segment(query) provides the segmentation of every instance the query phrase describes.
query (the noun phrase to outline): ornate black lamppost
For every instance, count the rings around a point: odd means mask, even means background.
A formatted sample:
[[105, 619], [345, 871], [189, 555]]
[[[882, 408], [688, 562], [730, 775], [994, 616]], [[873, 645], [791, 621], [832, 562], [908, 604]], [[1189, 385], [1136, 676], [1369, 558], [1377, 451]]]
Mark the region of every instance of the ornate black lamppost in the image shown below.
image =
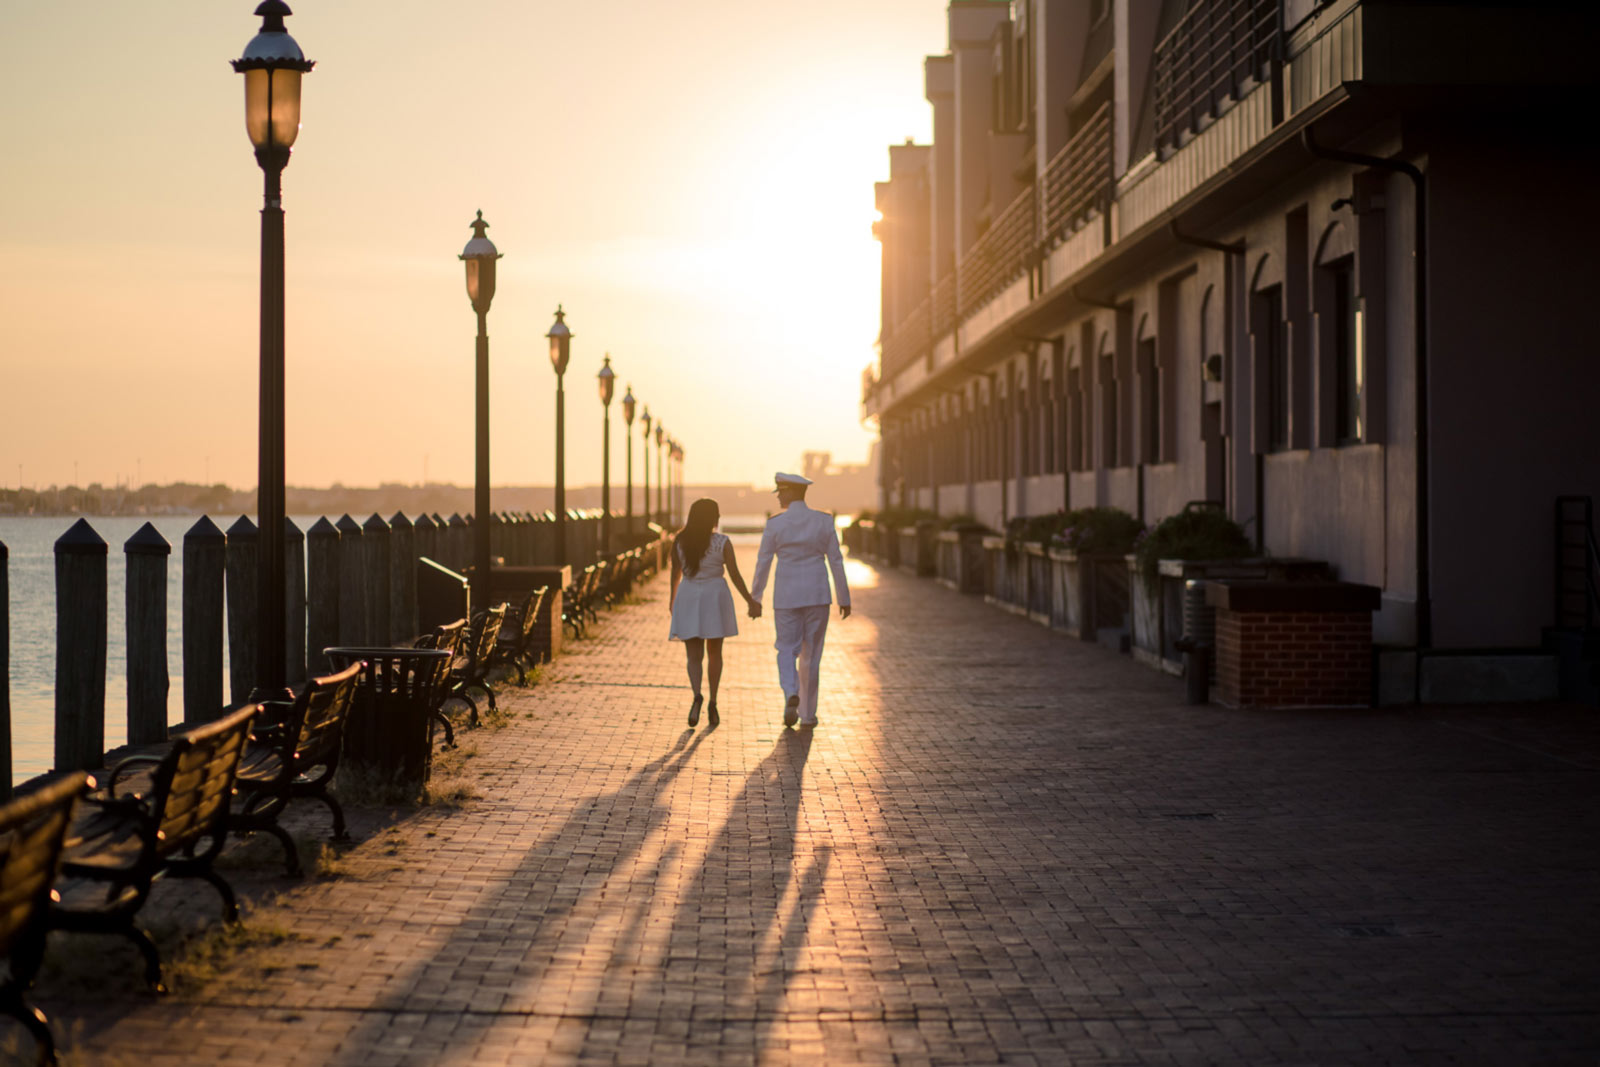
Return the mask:
[[489, 351], [486, 320], [496, 285], [496, 261], [501, 256], [484, 232], [488, 227], [480, 210], [471, 226], [474, 234], [459, 257], [465, 264], [467, 293], [477, 317], [475, 392], [475, 471], [474, 576], [471, 586], [473, 611], [487, 610], [491, 604], [490, 585], [491, 532], [489, 402]]
[[301, 76], [313, 68], [283, 24], [291, 9], [281, 0], [265, 0], [254, 11], [263, 18], [261, 29], [231, 66], [245, 77], [247, 131], [265, 179], [261, 229], [258, 488], [258, 681], [253, 698], [279, 699], [287, 693], [285, 518], [284, 259], [284, 217], [281, 199], [281, 177], [300, 127]]
[[550, 359], [557, 378], [555, 431], [556, 435], [555, 474], [555, 496], [557, 565], [567, 564], [565, 487], [564, 466], [564, 375], [570, 358], [571, 331], [565, 323], [562, 306], [558, 305], [555, 321], [547, 335], [550, 343]]
[[680, 516], [686, 515], [684, 472], [684, 450], [682, 444], [674, 441], [673, 450], [673, 456], [675, 467], [676, 502], [675, 513]]
[[666, 525], [670, 525], [664, 509], [665, 472], [664, 449], [665, 436], [664, 428], [658, 418], [655, 431], [655, 440], [657, 447], [657, 468], [658, 478], [656, 511], [659, 521]]
[[631, 427], [635, 418], [636, 402], [629, 385], [622, 400], [622, 406], [624, 419], [627, 457], [626, 464], [626, 535], [631, 542], [634, 532], [633, 524], [632, 477], [633, 473]]
[[643, 446], [641, 451], [643, 480], [643, 513], [647, 529], [652, 520], [651, 516], [649, 479], [650, 467], [650, 457], [649, 453], [651, 436], [652, 419], [647, 405], [642, 416]]
[[610, 531], [609, 463], [609, 406], [613, 397], [615, 375], [610, 366], [608, 353], [604, 358], [602, 367], [597, 376], [599, 393], [603, 408], [602, 496], [601, 537], [601, 558], [609, 557], [612, 550]]

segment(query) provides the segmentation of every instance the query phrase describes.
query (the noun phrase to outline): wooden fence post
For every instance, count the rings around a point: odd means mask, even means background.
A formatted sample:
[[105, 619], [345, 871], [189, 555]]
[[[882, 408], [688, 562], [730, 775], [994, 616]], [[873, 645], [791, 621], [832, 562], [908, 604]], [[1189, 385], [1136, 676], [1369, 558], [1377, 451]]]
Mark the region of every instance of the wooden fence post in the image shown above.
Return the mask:
[[307, 661], [310, 675], [321, 675], [329, 669], [323, 650], [340, 644], [340, 530], [325, 517], [321, 517], [306, 533], [307, 577]]
[[4, 542], [0, 540], [0, 802], [9, 801], [12, 795], [12, 741], [9, 684], [9, 662], [10, 656], [8, 550]]
[[285, 588], [285, 622], [286, 682], [297, 683], [307, 679], [306, 629], [307, 615], [305, 573], [305, 535], [289, 516], [284, 516]]
[[471, 558], [470, 532], [466, 520], [458, 513], [453, 513], [448, 522], [447, 540], [448, 546], [447, 558], [439, 561], [458, 573], [463, 572]]
[[257, 653], [257, 631], [259, 616], [259, 529], [248, 516], [241, 516], [227, 531], [226, 558], [226, 594], [230, 701], [235, 704], [245, 702], [254, 689], [258, 674]]
[[367, 620], [363, 528], [348, 514], [344, 514], [336, 525], [340, 534], [339, 555], [339, 646], [363, 647], [371, 644], [366, 630]]
[[148, 521], [124, 543], [126, 570], [125, 599], [127, 695], [127, 743], [140, 746], [167, 739], [167, 704], [170, 685], [167, 642], [167, 575], [171, 544]]
[[186, 532], [183, 543], [182, 619], [184, 723], [197, 725], [217, 719], [224, 705], [223, 686], [224, 580], [227, 535], [208, 517], [203, 516]]
[[379, 646], [388, 644], [390, 625], [390, 579], [389, 575], [391, 555], [390, 532], [387, 522], [375, 512], [363, 525], [367, 622], [365, 627], [369, 643]]
[[414, 523], [413, 530], [414, 554], [416, 559], [427, 558], [437, 562], [437, 526], [431, 516], [424, 512], [418, 516]]
[[107, 544], [85, 519], [80, 519], [55, 542], [56, 622], [55, 769], [66, 771], [98, 768], [104, 755], [104, 718], [107, 628]]
[[416, 617], [416, 570], [415, 531], [412, 522], [400, 511], [390, 519], [390, 621], [389, 644], [397, 644], [418, 636]]

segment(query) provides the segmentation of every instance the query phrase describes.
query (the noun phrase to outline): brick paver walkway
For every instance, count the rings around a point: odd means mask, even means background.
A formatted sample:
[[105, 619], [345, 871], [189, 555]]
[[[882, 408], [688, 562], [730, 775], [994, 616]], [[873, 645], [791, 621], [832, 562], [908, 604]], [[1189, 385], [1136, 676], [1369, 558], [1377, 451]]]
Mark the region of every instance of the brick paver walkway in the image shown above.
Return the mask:
[[86, 1062], [252, 1064], [1168, 1063], [1593, 1062], [1600, 1057], [1599, 729], [1592, 713], [1542, 709], [1253, 713], [1181, 706], [1181, 683], [934, 585], [851, 563], [858, 616], [830, 627], [818, 730], [782, 730], [766, 619], [730, 643], [720, 729], [687, 731], [680, 649], [665, 642], [664, 581], [645, 589], [645, 603], [612, 614], [531, 692], [507, 691], [516, 725], [475, 735], [479, 799], [460, 811], [425, 810], [347, 854], [342, 877], [294, 885], [250, 918], [294, 931], [291, 945], [243, 952], [196, 1000], [112, 997], [91, 1005], [56, 996], [48, 1002]]

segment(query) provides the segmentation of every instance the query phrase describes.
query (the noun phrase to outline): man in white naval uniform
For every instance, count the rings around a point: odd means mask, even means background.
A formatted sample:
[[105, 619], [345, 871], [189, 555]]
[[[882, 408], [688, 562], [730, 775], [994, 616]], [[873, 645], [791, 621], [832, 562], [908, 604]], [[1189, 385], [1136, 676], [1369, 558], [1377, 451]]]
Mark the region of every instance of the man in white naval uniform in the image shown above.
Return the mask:
[[820, 662], [832, 601], [828, 577], [831, 569], [842, 620], [851, 614], [850, 597], [839, 543], [832, 515], [807, 508], [804, 499], [810, 480], [796, 474], [776, 473], [775, 488], [782, 511], [768, 519], [764, 529], [751, 590], [751, 618], [760, 617], [762, 598], [774, 557], [778, 560], [773, 599], [779, 681], [785, 697], [784, 726], [813, 726], [816, 722]]

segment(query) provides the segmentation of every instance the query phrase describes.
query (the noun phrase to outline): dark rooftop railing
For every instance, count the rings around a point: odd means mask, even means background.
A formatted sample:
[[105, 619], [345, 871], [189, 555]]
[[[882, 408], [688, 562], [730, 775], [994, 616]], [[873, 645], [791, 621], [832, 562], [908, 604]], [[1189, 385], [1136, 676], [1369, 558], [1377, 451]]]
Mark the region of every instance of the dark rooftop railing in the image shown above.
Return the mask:
[[1248, 85], [1265, 79], [1272, 58], [1279, 0], [1208, 0], [1191, 8], [1157, 45], [1155, 52], [1155, 136], [1158, 147], [1173, 148], [1221, 111], [1226, 101], [1239, 99]]

